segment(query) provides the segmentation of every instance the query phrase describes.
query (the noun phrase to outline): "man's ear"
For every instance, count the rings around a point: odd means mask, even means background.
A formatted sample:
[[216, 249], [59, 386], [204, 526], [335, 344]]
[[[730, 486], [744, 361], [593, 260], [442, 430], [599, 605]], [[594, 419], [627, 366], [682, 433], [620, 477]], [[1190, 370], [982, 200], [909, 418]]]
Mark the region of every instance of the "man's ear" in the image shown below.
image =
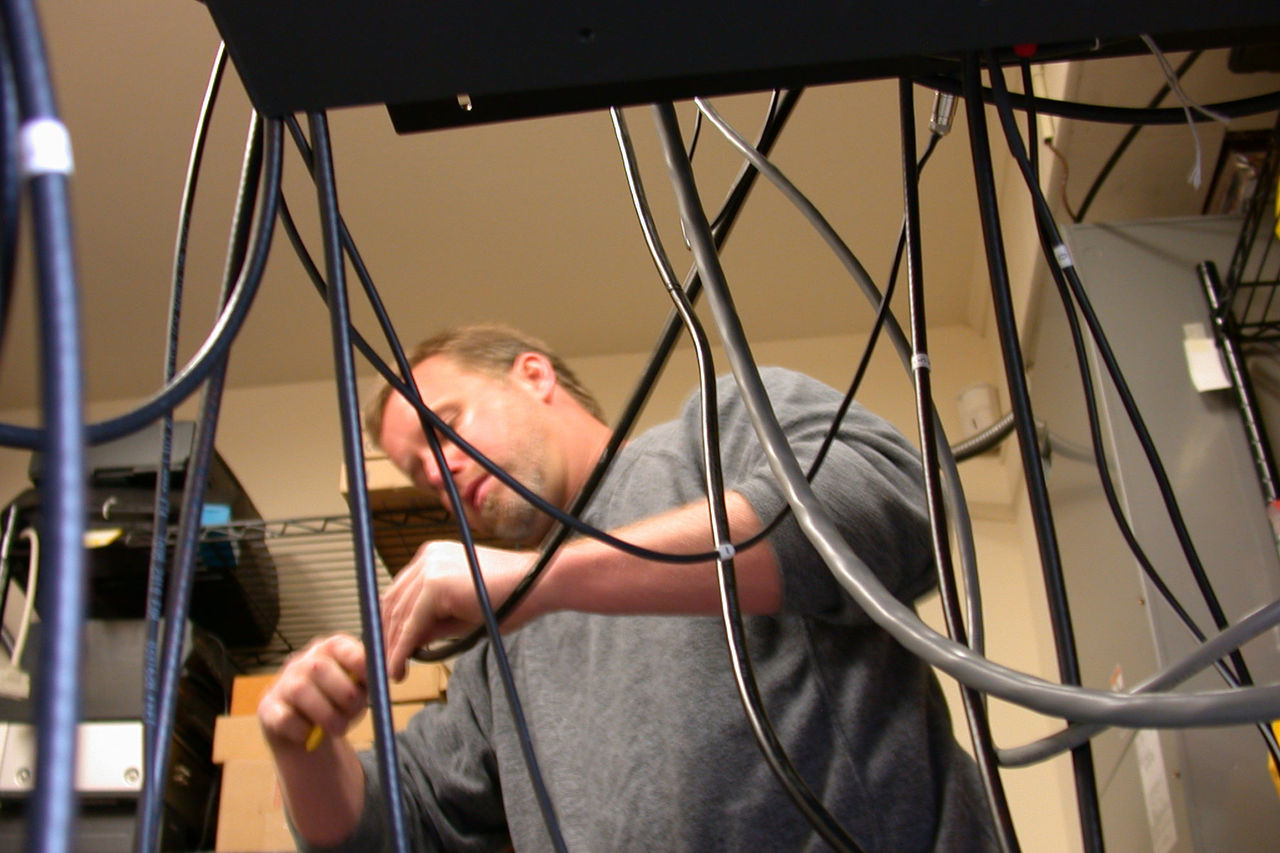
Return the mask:
[[537, 397], [545, 402], [549, 402], [558, 382], [555, 370], [548, 357], [540, 353], [530, 351], [522, 353], [514, 359], [509, 377], [518, 384], [525, 387]]

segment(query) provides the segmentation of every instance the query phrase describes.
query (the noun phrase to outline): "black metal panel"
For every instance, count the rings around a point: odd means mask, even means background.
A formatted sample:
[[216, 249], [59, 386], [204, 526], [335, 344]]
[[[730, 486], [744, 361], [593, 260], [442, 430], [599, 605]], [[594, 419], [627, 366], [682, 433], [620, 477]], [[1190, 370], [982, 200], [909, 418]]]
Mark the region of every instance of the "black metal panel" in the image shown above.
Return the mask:
[[[1030, 43], [1055, 46], [1112, 41], [1151, 32], [1166, 46], [1223, 46], [1280, 34], [1280, 4], [1276, 0], [1063, 2], [1059, 0], [889, 0], [713, 3], [664, 0], [571, 0], [554, 4], [513, 3], [506, 0], [455, 2], [332, 0], [206, 0], [256, 108], [268, 115], [368, 104], [397, 105], [400, 130], [455, 125], [649, 100], [888, 75], [964, 50]], [[460, 95], [470, 96], [471, 110], [459, 106]]]

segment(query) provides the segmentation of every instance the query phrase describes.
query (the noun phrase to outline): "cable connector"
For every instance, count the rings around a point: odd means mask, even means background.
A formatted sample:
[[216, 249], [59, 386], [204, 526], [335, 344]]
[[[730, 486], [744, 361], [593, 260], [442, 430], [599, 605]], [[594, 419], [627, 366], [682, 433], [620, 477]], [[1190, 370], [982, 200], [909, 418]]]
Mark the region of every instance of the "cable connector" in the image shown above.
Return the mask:
[[935, 92], [929, 127], [931, 133], [939, 137], [947, 135], [951, 129], [956, 110], [957, 96], [939, 91]]

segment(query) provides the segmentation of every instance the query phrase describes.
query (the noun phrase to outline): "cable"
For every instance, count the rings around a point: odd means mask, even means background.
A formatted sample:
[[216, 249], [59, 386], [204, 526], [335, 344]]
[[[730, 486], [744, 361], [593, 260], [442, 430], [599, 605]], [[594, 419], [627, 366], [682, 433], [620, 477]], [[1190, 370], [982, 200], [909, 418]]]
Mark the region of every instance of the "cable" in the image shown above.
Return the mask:
[[[285, 220], [289, 223], [285, 226], [291, 235], [291, 240], [295, 241], [295, 247], [300, 247], [300, 240], [296, 239], [296, 229], [292, 227], [291, 220]], [[481, 597], [482, 603], [482, 609], [488, 610], [487, 605], [487, 600], [482, 586], [478, 588], [478, 592]], [[478, 583], [480, 583], [478, 566], [472, 558], [473, 570]], [[411, 372], [406, 362], [401, 365], [402, 374], [410, 374]], [[426, 433], [434, 438], [434, 432], [429, 425], [424, 424], [424, 430]], [[496, 621], [491, 630], [491, 634], [496, 638], [497, 636]], [[295, 125], [290, 129], [293, 130], [295, 135], [295, 139], [299, 139], [300, 134], [298, 132]], [[758, 694], [758, 691], [753, 691], [754, 683], [752, 681], [751, 686], [745, 689], [749, 692], [755, 692]], [[438, 460], [442, 470], [447, 470], [447, 465], [443, 465], [443, 460]], [[464, 530], [464, 540], [469, 538], [469, 530]], [[393, 342], [393, 346], [396, 346], [399, 358], [403, 359], [403, 355], [399, 352], [399, 348]], [[307, 258], [307, 263], [309, 267], [314, 268], [314, 265], [309, 263], [309, 258]], [[740, 636], [737, 644], [738, 648], [741, 648]], [[844, 845], [841, 849], [851, 849], [848, 845]], [[300, 140], [299, 141], [300, 147], [304, 147], [304, 143]], [[674, 277], [673, 274], [669, 276], [669, 280], [673, 281]], [[758, 695], [757, 695], [755, 705], [759, 705]], [[740, 616], [737, 620], [739, 624], [739, 634], [740, 632]], [[749, 700], [744, 699], [744, 702], [748, 702], [748, 706], [750, 704]], [[452, 499], [456, 501], [456, 495], [454, 495]], [[489, 618], [490, 614], [486, 613], [486, 618]], [[686, 317], [688, 316], [687, 312], [683, 312]], [[300, 253], [305, 257], [305, 252]], [[768, 734], [772, 734], [771, 728]], [[821, 809], [820, 803], [817, 808]], [[767, 721], [765, 721], [765, 725], [767, 728]], [[776, 743], [776, 736], [773, 741]], [[681, 296], [683, 296], [683, 291], [681, 291]], [[304, 158], [306, 155], [305, 150], [304, 152]], [[731, 579], [728, 583], [732, 584]], [[785, 756], [783, 756], [783, 760], [785, 761]], [[731, 585], [729, 589], [733, 589]], [[732, 608], [736, 611], [736, 607]], [[739, 668], [739, 672], [741, 672], [741, 668]], [[750, 678], [749, 673], [747, 678]], [[534, 779], [537, 779], [536, 774]], [[812, 800], [812, 795], [809, 796]], [[757, 731], [758, 729], [758, 722], [757, 725]], [[733, 642], [731, 639], [731, 645]], [[828, 821], [830, 820], [828, 816]]]
[[[926, 629], [910, 611], [897, 605], [891, 594], [877, 586], [874, 576], [856, 562], [856, 555], [842, 554], [839, 544], [825, 540], [820, 510], [810, 511], [803, 493], [785, 481], [788, 497], [804, 511], [797, 517], [805, 531], [819, 542], [819, 548], [835, 569], [837, 577], [874, 620], [888, 627], [900, 642], [939, 668], [985, 691], [1048, 714], [1081, 720], [1098, 720], [1120, 725], [1151, 726], [1187, 726], [1228, 724], [1280, 715], [1280, 691], [1273, 686], [1226, 692], [1216, 691], [1184, 695], [1123, 697], [1103, 691], [1066, 688], [996, 665]], [[785, 457], [774, 451], [770, 459], [785, 474]]]
[[[162, 417], [161, 453], [158, 459], [152, 532], [152, 541], [147, 578], [143, 697], [144, 765], [149, 771], [144, 776], [144, 785], [159, 785], [164, 775], [158, 773], [152, 759], [159, 711], [156, 699], [159, 681], [159, 625], [162, 611], [168, 519], [170, 508], [170, 471], [174, 417], [171, 410]], [[173, 377], [176, 366], [187, 243], [197, 183], [211, 117], [226, 64], [225, 43], [219, 43], [194, 136], [181, 202], [173, 267], [167, 342], [162, 381], [167, 384]], [[139, 821], [147, 826], [155, 819], [147, 810], [156, 806], [156, 799], [143, 797]], [[135, 838], [135, 853], [149, 853], [141, 846], [145, 833], [136, 833]]]
[[[0, 55], [0, 341], [6, 331], [12, 299], [21, 213], [20, 207], [21, 179], [19, 172], [18, 141], [20, 114], [14, 69], [10, 53], [4, 50]], [[6, 38], [3, 32], [4, 23], [0, 20], [0, 39]]]
[[11, 503], [5, 513], [5, 519], [3, 531], [0, 535], [0, 628], [3, 628], [3, 615], [6, 611], [11, 573], [9, 567], [9, 556], [13, 532], [15, 527], [17, 509], [16, 504]]
[[[792, 203], [818, 232], [872, 304], [884, 305], [884, 298], [858, 259], [807, 197], [796, 188], [784, 174], [748, 143], [704, 101], [698, 99], [699, 105], [725, 137]], [[954, 457], [943, 437], [941, 444], [945, 481], [949, 502], [948, 506], [967, 587], [972, 593], [970, 598], [974, 608], [974, 626], [980, 626], [977, 593], [979, 586], [971, 523]], [[892, 312], [886, 312], [884, 319], [888, 334], [904, 366], [909, 369], [911, 359], [911, 347]], [[946, 435], [939, 422], [934, 426], [940, 436]], [[981, 634], [979, 628], [974, 627], [976, 637]]]
[[10, 661], [13, 666], [19, 666], [25, 648], [37, 598], [40, 563], [39, 535], [35, 529], [28, 527], [20, 532], [19, 537], [29, 541], [28, 572], [23, 611], [15, 638]]
[[[379, 596], [374, 564], [372, 526], [368, 504], [350, 335], [343, 252], [338, 234], [338, 203], [327, 121], [324, 113], [308, 113], [308, 124], [314, 144], [313, 172], [324, 239], [325, 264], [329, 289], [329, 308], [344, 455], [351, 486], [347, 493], [351, 512], [364, 647], [370, 661], [384, 661], [386, 653], [378, 604]], [[408, 853], [407, 839], [386, 668], [375, 664], [367, 668], [378, 758], [379, 781], [383, 789], [388, 828], [399, 853]]]
[[[954, 677], [981, 690], [1047, 714], [1082, 721], [1106, 721], [1116, 725], [1185, 727], [1246, 722], [1280, 716], [1280, 685], [1172, 696], [1122, 696], [1106, 691], [1059, 685], [999, 665], [933, 632], [884, 588], [872, 571], [840, 541], [838, 532], [807, 485], [786, 445], [771, 428], [767, 396], [750, 393], [755, 385], [744, 361], [737, 360], [743, 376], [739, 384], [749, 392], [744, 395], [774, 471], [803, 530], [833, 570], [837, 579], [869, 616], [913, 652]], [[844, 246], [840, 255], [861, 286], [878, 299], [879, 294], [851, 255]], [[806, 215], [834, 248], [840, 241], [818, 214], [805, 208]], [[752, 162], [782, 189], [788, 182], [762, 157]], [[900, 353], [910, 353], [900, 328], [890, 319], [888, 329]], [[807, 200], [797, 197], [792, 200], [802, 208]], [[797, 481], [789, 478], [794, 464]], [[732, 336], [726, 344], [732, 348], [736, 340]]]
[[[717, 551], [716, 566], [721, 612], [736, 688], [753, 735], [772, 772], [811, 827], [838, 851], [858, 851], [862, 849], [825, 807], [800, 776], [789, 759], [765, 711], [746, 648], [733, 561], [723, 554], [737, 552], [731, 544], [719, 445], [718, 402], [714, 365], [707, 338], [688, 298], [675, 275], [652, 218], [624, 118], [615, 109], [613, 117], [636, 213], [644, 236], [664, 286], [685, 325], [693, 345], [698, 372], [701, 403], [702, 450], [712, 538]], [[670, 123], [674, 127], [674, 112], [668, 105]], [[683, 161], [685, 169], [691, 168], [687, 153]], [[678, 143], [678, 133], [666, 128], [666, 133], [673, 134]]]
[[[139, 407], [120, 416], [85, 426], [86, 442], [95, 445], [114, 440], [137, 431], [155, 421], [167, 411], [173, 410], [196, 390], [226, 354], [242, 327], [262, 279], [272, 234], [267, 208], [271, 217], [275, 216], [277, 202], [272, 198], [261, 208], [263, 225], [255, 229], [256, 236], [249, 254], [249, 259], [232, 293], [230, 300], [225, 304], [208, 336], [175, 378]], [[0, 446], [37, 450], [43, 438], [43, 430], [9, 424], [0, 424]], [[268, 127], [266, 157], [279, 159], [279, 133], [272, 133]]]
[[[1131, 692], [1135, 694], [1168, 689], [1176, 686], [1250, 640], [1280, 623], [1280, 599], [1263, 607], [1203, 643], [1177, 662], [1136, 685]], [[1088, 740], [1107, 728], [1098, 724], [1072, 724], [1059, 732], [1023, 746], [998, 750], [1002, 765], [1010, 767], [1023, 766], [1045, 760]]]
[[[459, 536], [467, 553], [468, 565], [472, 573], [473, 583], [477, 585], [477, 596], [486, 624], [481, 630], [492, 638], [497, 638], [494, 646], [499, 662], [499, 669], [505, 666], [508, 672], [502, 676], [504, 685], [509, 699], [516, 697], [512, 706], [515, 725], [522, 748], [522, 753], [531, 767], [531, 778], [540, 807], [544, 808], [543, 814], [553, 839], [557, 839], [561, 836], [540, 771], [537, 766], [523, 713], [519, 708], [518, 697], [515, 692], [514, 679], [509, 678], [510, 670], [497, 628], [497, 621], [478, 567], [478, 559], [474, 551], [474, 542], [470, 527], [464, 516], [457, 516]], [[283, 199], [281, 199], [281, 217], [287, 233], [297, 252], [306, 270], [321, 293], [322, 299], [329, 304], [328, 287], [303, 244]], [[347, 329], [350, 336], [350, 345], [357, 349], [384, 374], [384, 378], [404, 385], [407, 399], [416, 401], [416, 405], [423, 406], [415, 384], [405, 383], [391, 371], [360, 335], [347, 324]], [[388, 334], [388, 339], [401, 366], [402, 374], [411, 377], [412, 373], [398, 339], [388, 325], [383, 325]], [[446, 474], [450, 501], [459, 501], [453, 480], [441, 453], [436, 457], [437, 463]], [[376, 311], [379, 315], [380, 320], [387, 319], [371, 282], [366, 282]], [[438, 439], [433, 429], [427, 421], [422, 425], [429, 443], [438, 447]], [[423, 651], [414, 654], [415, 659], [436, 660]], [[362, 614], [362, 625], [367, 625], [379, 621], [376, 612], [372, 621]], [[380, 758], [379, 768], [393, 766], [394, 762]], [[304, 157], [310, 166], [312, 161], [310, 149], [308, 145]], [[363, 465], [352, 466], [349, 462], [347, 468], [363, 472]], [[344, 250], [353, 252], [354, 246], [347, 246], [345, 242], [348, 236], [344, 238]], [[363, 489], [353, 478], [352, 495], [357, 487]], [[488, 632], [489, 622], [493, 618], [494, 632]], [[383, 646], [380, 632], [377, 641], [378, 647]], [[476, 640], [471, 640], [467, 647], [473, 646]], [[362, 609], [366, 606], [362, 596]], [[398, 779], [392, 783], [398, 785]], [[358, 270], [363, 265], [357, 264]], [[353, 508], [353, 514], [358, 511]], [[374, 605], [376, 609], [376, 595]]]
[[[176, 712], [177, 692], [187, 617], [193, 583], [204, 489], [195, 485], [205, 483], [211, 461], [226, 364], [225, 354], [206, 379], [182, 503], [172, 566], [167, 582], [164, 631], [161, 646], [156, 735], [153, 746], [153, 771], [166, 767]], [[278, 119], [263, 120], [255, 113], [252, 117], [223, 280], [221, 297], [224, 311], [232, 296], [263, 263], [277, 209], [281, 164], [281, 125]], [[144, 786], [143, 797], [153, 800], [140, 806], [149, 819], [138, 827], [143, 836], [135, 845], [142, 850], [154, 850], [158, 844], [162, 789], [158, 786]]]
[[[1104, 163], [1086, 193], [1079, 207], [1072, 216], [1073, 222], [1078, 223], [1082, 222], [1095, 197], [1116, 165], [1135, 139], [1144, 125], [1134, 123], [1125, 134]], [[1186, 56], [1175, 71], [1176, 78], [1181, 79], [1190, 68], [1202, 55], [1202, 51], [1196, 50]], [[1170, 91], [1170, 86], [1166, 81], [1146, 105], [1148, 109], [1155, 109]]]
[[21, 116], [22, 170], [30, 204], [38, 273], [41, 394], [44, 426], [38, 444], [47, 462], [40, 535], [45, 551], [47, 581], [35, 706], [37, 737], [36, 786], [27, 814], [27, 849], [39, 853], [68, 850], [75, 813], [76, 730], [81, 694], [79, 679], [83, 614], [86, 606], [83, 536], [85, 442], [79, 293], [76, 280], [68, 187], [72, 163], [70, 136], [58, 116], [38, 17], [31, 0], [4, 0], [2, 8], [7, 51], [13, 62]]
[[[407, 383], [395, 375], [350, 325], [349, 318], [334, 318], [337, 351], [349, 353], [351, 345], [359, 349], [393, 385], [401, 385], [407, 398], [415, 402], [421, 418], [426, 410], [412, 380], [412, 372], [385, 310], [336, 208], [331, 169], [323, 177], [316, 171], [316, 159], [295, 121], [290, 119], [290, 130], [318, 186], [326, 185], [330, 188], [320, 194], [326, 223], [326, 262], [331, 278], [342, 276], [341, 256], [344, 251], [352, 255], [357, 269]], [[458, 526], [487, 628], [492, 627], [490, 634], [525, 760], [548, 831], [557, 849], [564, 849], [561, 833], [533, 751], [530, 736], [480, 570], [469, 525], [463, 516], [458, 518]], [[333, 313], [335, 300], [329, 298], [330, 290], [311, 259], [283, 203], [282, 210], [287, 232], [307, 271]], [[369, 626], [380, 626], [375, 582], [368, 594], [362, 593], [362, 610], [372, 609], [372, 613], [361, 613], [366, 633], [377, 630], [377, 637], [366, 637], [366, 648], [382, 649], [381, 631]], [[387, 771], [395, 766], [394, 759], [379, 755], [381, 781], [390, 798], [398, 802], [399, 779]], [[442, 471], [448, 472], [437, 436], [429, 421], [424, 419], [423, 428]], [[357, 483], [353, 488], [353, 517], [368, 517], [367, 505], [361, 506], [364, 487]], [[353, 395], [343, 406], [344, 417], [354, 417], [354, 434], [359, 435], [358, 406]], [[312, 116], [312, 136], [327, 139], [327, 128], [321, 116]], [[460, 505], [452, 475], [446, 473], [445, 483], [453, 505]], [[363, 460], [358, 458], [347, 462], [348, 468], [363, 475]], [[403, 829], [392, 830], [399, 844], [404, 837]], [[378, 739], [389, 743], [391, 735]], [[367, 581], [374, 582], [370, 570]], [[344, 434], [350, 430], [344, 424]]]
[[[932, 413], [932, 390], [924, 300], [917, 165], [916, 160], [913, 86], [908, 78], [899, 78], [899, 88], [904, 206], [904, 224], [913, 351], [912, 362], [923, 477], [922, 489], [927, 503], [932, 548], [945, 623], [950, 636], [962, 644], [967, 642], [956, 583], [938, 460], [938, 449]], [[972, 688], [963, 685], [960, 691], [978, 769], [997, 836], [1003, 851], [1016, 851], [1020, 849], [998, 770], [994, 744], [983, 699]]]
[[[678, 337], [681, 327], [680, 315], [673, 309], [668, 316], [653, 352], [617, 422], [609, 442], [569, 509], [570, 515], [580, 516], [611, 465], [612, 460], [632, 429]], [[750, 164], [743, 164], [713, 225], [717, 245], [723, 245], [758, 175]], [[516, 607], [547, 565], [558, 547], [566, 540], [571, 528], [558, 523], [542, 547], [538, 559], [527, 574], [498, 609], [497, 617], [501, 620]], [[765, 150], [771, 149], [799, 99], [801, 90], [772, 93], [769, 109], [757, 144]], [[471, 647], [484, 634], [478, 630], [464, 638], [415, 653], [415, 658], [428, 661], [443, 659]], [[701, 284], [694, 266], [685, 279], [684, 289], [691, 300], [696, 300]]]
[[[1072, 265], [1062, 263], [1054, 249], [1061, 241], [1047, 204], [1039, 190], [1039, 184], [1018, 135], [1002, 80], [993, 75], [998, 114], [1012, 154], [1032, 195], [1038, 230], [1049, 266], [1063, 300], [1081, 377], [1097, 468], [1108, 504], [1123, 537], [1149, 580], [1196, 639], [1203, 643], [1206, 637], [1155, 569], [1138, 542], [1124, 514], [1109, 473], [1093, 385], [1083, 339], [1071, 300], [1072, 290], [1069, 280], [1075, 275]], [[1231, 656], [1236, 668], [1234, 673], [1223, 663], [1216, 667], [1229, 686], [1236, 687], [1253, 683], [1239, 651], [1233, 649]], [[1170, 483], [1166, 502], [1171, 504], [1172, 521], [1192, 560], [1194, 575], [1198, 561], [1173, 497]], [[1211, 613], [1222, 613], [1207, 577], [1200, 568], [1197, 580]], [[1280, 746], [1269, 724], [1260, 724], [1258, 728], [1270, 753], [1280, 762]], [[1143, 422], [1139, 418], [1134, 425], [1136, 431], [1145, 435], [1157, 462], [1159, 458]], [[1109, 352], [1109, 346], [1099, 327], [1095, 327], [1094, 334], [1100, 350]], [[1157, 482], [1167, 482], [1162, 469], [1156, 473]], [[1219, 631], [1226, 627], [1224, 614], [1220, 623], [1214, 615]], [[1112, 375], [1115, 385], [1122, 386], [1123, 380]]]
[[[1010, 102], [1015, 109], [1025, 109], [1029, 103], [1041, 112], [1060, 117], [1103, 123], [1155, 125], [1181, 124], [1188, 119], [1181, 108], [1165, 108], [1143, 109], [1079, 103], [1010, 93]], [[1247, 98], [1210, 104], [1204, 108], [1229, 118], [1235, 118], [1271, 112], [1280, 108], [1280, 91]], [[919, 84], [954, 95], [962, 94], [963, 84], [954, 78], [940, 75], [926, 75], [916, 79]], [[993, 103], [994, 93], [990, 88], [979, 87], [982, 102]], [[1194, 121], [1209, 121], [1209, 117], [1196, 113]]]
[[[1099, 354], [1105, 365], [1146, 456], [1171, 522], [1200, 592], [1218, 629], [1226, 628], [1227, 620], [1197, 553], [1180, 511], [1165, 469], [1139, 411], [1081, 282], [1072, 264], [1059, 263], [1076, 302], [1079, 306], [1098, 348]], [[1045, 202], [1038, 192], [1032, 192], [1038, 216], [1049, 231], [1049, 238], [1054, 248], [1064, 245]], [[1248, 683], [1248, 673], [1241, 656], [1237, 653], [1232, 656], [1242, 683]]]
[[[549, 504], [512, 477], [464, 440], [417, 399], [416, 389], [409, 386], [356, 336], [356, 345], [396, 392], [401, 393], [429, 423], [431, 429], [437, 430], [506, 484], [549, 515], [572, 530], [599, 539], [634, 555], [657, 561], [678, 562], [707, 562], [716, 558], [716, 553], [709, 552], [698, 555], [669, 555], [634, 546], [583, 523], [577, 517]], [[675, 334], [667, 335], [667, 330], [673, 327], [669, 318], [662, 342], [623, 417], [623, 421], [634, 420], [653, 382], [662, 369], [663, 360], [675, 340]], [[772, 115], [772, 127], [762, 134], [762, 145], [771, 145], [799, 97], [799, 92], [788, 92]], [[753, 181], [754, 169], [743, 168], [725, 204], [726, 210], [739, 211]], [[317, 288], [324, 288], [323, 280], [301, 244], [301, 239], [293, 243]], [[721, 241], [736, 218], [736, 213], [722, 215]], [[685, 292], [697, 291], [691, 282]], [[677, 334], [680, 327], [677, 315], [674, 328]]]
[[[1234, 691], [1214, 691], [1174, 696], [1121, 696], [1105, 691], [1052, 684], [994, 663], [932, 631], [887, 591], [875, 576], [843, 542], [831, 521], [814, 497], [772, 419], [767, 400], [745, 355], [750, 353], [729, 314], [720, 325], [746, 401], [785, 494], [805, 532], [835, 572], [837, 578], [873, 620], [888, 630], [907, 648], [954, 677], [987, 692], [1047, 714], [1078, 720], [1103, 720], [1122, 725], [1149, 726], [1201, 726], [1246, 721], [1280, 715], [1280, 685]], [[890, 323], [890, 331], [897, 337], [902, 334]]]
[[[1061, 679], [1067, 684], [1079, 685], [1081, 681], [1075, 645], [1074, 628], [1066, 593], [1053, 517], [1049, 504], [1044, 473], [1037, 449], [1033, 418], [1005, 258], [985, 116], [976, 92], [980, 82], [980, 69], [977, 55], [969, 52], [965, 57], [964, 83], [973, 165], [996, 320], [1021, 457], [1044, 580]], [[1082, 834], [1086, 851], [1103, 850], [1097, 792], [1090, 745], [1084, 744], [1071, 753]], [[993, 64], [991, 74], [1003, 81], [1001, 70]]]

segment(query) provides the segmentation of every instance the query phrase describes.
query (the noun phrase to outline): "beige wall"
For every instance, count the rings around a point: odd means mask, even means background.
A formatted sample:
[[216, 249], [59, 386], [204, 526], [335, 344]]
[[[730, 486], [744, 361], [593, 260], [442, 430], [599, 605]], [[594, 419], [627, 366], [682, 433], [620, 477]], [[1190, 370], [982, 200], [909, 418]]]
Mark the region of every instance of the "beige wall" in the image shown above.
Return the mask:
[[[265, 517], [276, 518], [345, 512], [338, 487], [342, 443], [337, 420], [336, 392], [328, 381], [227, 390], [221, 410], [216, 446]], [[986, 341], [960, 326], [931, 330], [936, 400], [950, 439], [958, 439], [956, 396], [965, 385], [996, 375], [994, 357]], [[863, 343], [861, 338], [841, 337], [759, 344], [755, 354], [759, 363], [791, 366], [841, 388], [848, 384]], [[916, 433], [911, 385], [898, 359], [883, 346], [876, 356], [859, 400], [888, 419], [914, 440]], [[611, 416], [622, 408], [647, 354], [624, 354], [576, 359], [571, 362]], [[687, 352], [676, 351], [642, 419], [641, 427], [668, 419], [695, 386], [696, 370]], [[0, 448], [0, 496], [10, 496], [27, 487], [28, 453]], [[135, 401], [92, 402], [88, 408], [91, 421], [124, 413]], [[38, 415], [30, 410], [0, 412], [6, 422], [34, 423]], [[197, 409], [193, 400], [179, 410], [179, 417], [193, 418]], [[717, 352], [717, 372], [728, 372], [727, 361]]]
[[[223, 403], [217, 446], [266, 519], [341, 513], [345, 510], [338, 488], [341, 443], [336, 414], [336, 394], [329, 382], [228, 390]], [[1034, 559], [1027, 559], [1011, 495], [1011, 477], [998, 452], [962, 466], [965, 489], [978, 519], [975, 526], [991, 656], [1002, 663], [1039, 674], [1052, 673], [1053, 659]], [[1006, 785], [1025, 850], [1050, 853], [1078, 849], [1070, 803], [1069, 771], [1061, 760], [1049, 764], [1005, 772]], [[963, 326], [931, 330], [935, 398], [950, 440], [960, 439], [956, 399], [961, 389], [977, 380], [1000, 383], [997, 356], [988, 341]], [[863, 341], [852, 337], [760, 344], [755, 353], [758, 363], [788, 365], [842, 388], [849, 381]], [[877, 354], [859, 400], [894, 423], [915, 442], [914, 395], [900, 360], [886, 349]], [[574, 360], [574, 365], [611, 415], [620, 409], [646, 356], [632, 354]], [[694, 386], [695, 371], [687, 352], [677, 352], [653, 397], [642, 424], [652, 424], [669, 417]], [[992, 718], [998, 744], [1016, 745], [1053, 729], [1052, 722], [993, 700]], [[0, 495], [12, 495], [26, 487], [27, 454], [0, 449]], [[91, 404], [91, 418], [99, 419], [124, 411], [129, 402]], [[924, 619], [940, 631], [942, 624], [935, 597], [921, 603]], [[944, 677], [962, 742], [967, 739], [954, 686]], [[0, 412], [5, 421], [34, 422], [33, 411]], [[195, 405], [189, 402], [178, 415], [191, 418]], [[720, 356], [717, 369], [727, 371], [727, 363]]]

